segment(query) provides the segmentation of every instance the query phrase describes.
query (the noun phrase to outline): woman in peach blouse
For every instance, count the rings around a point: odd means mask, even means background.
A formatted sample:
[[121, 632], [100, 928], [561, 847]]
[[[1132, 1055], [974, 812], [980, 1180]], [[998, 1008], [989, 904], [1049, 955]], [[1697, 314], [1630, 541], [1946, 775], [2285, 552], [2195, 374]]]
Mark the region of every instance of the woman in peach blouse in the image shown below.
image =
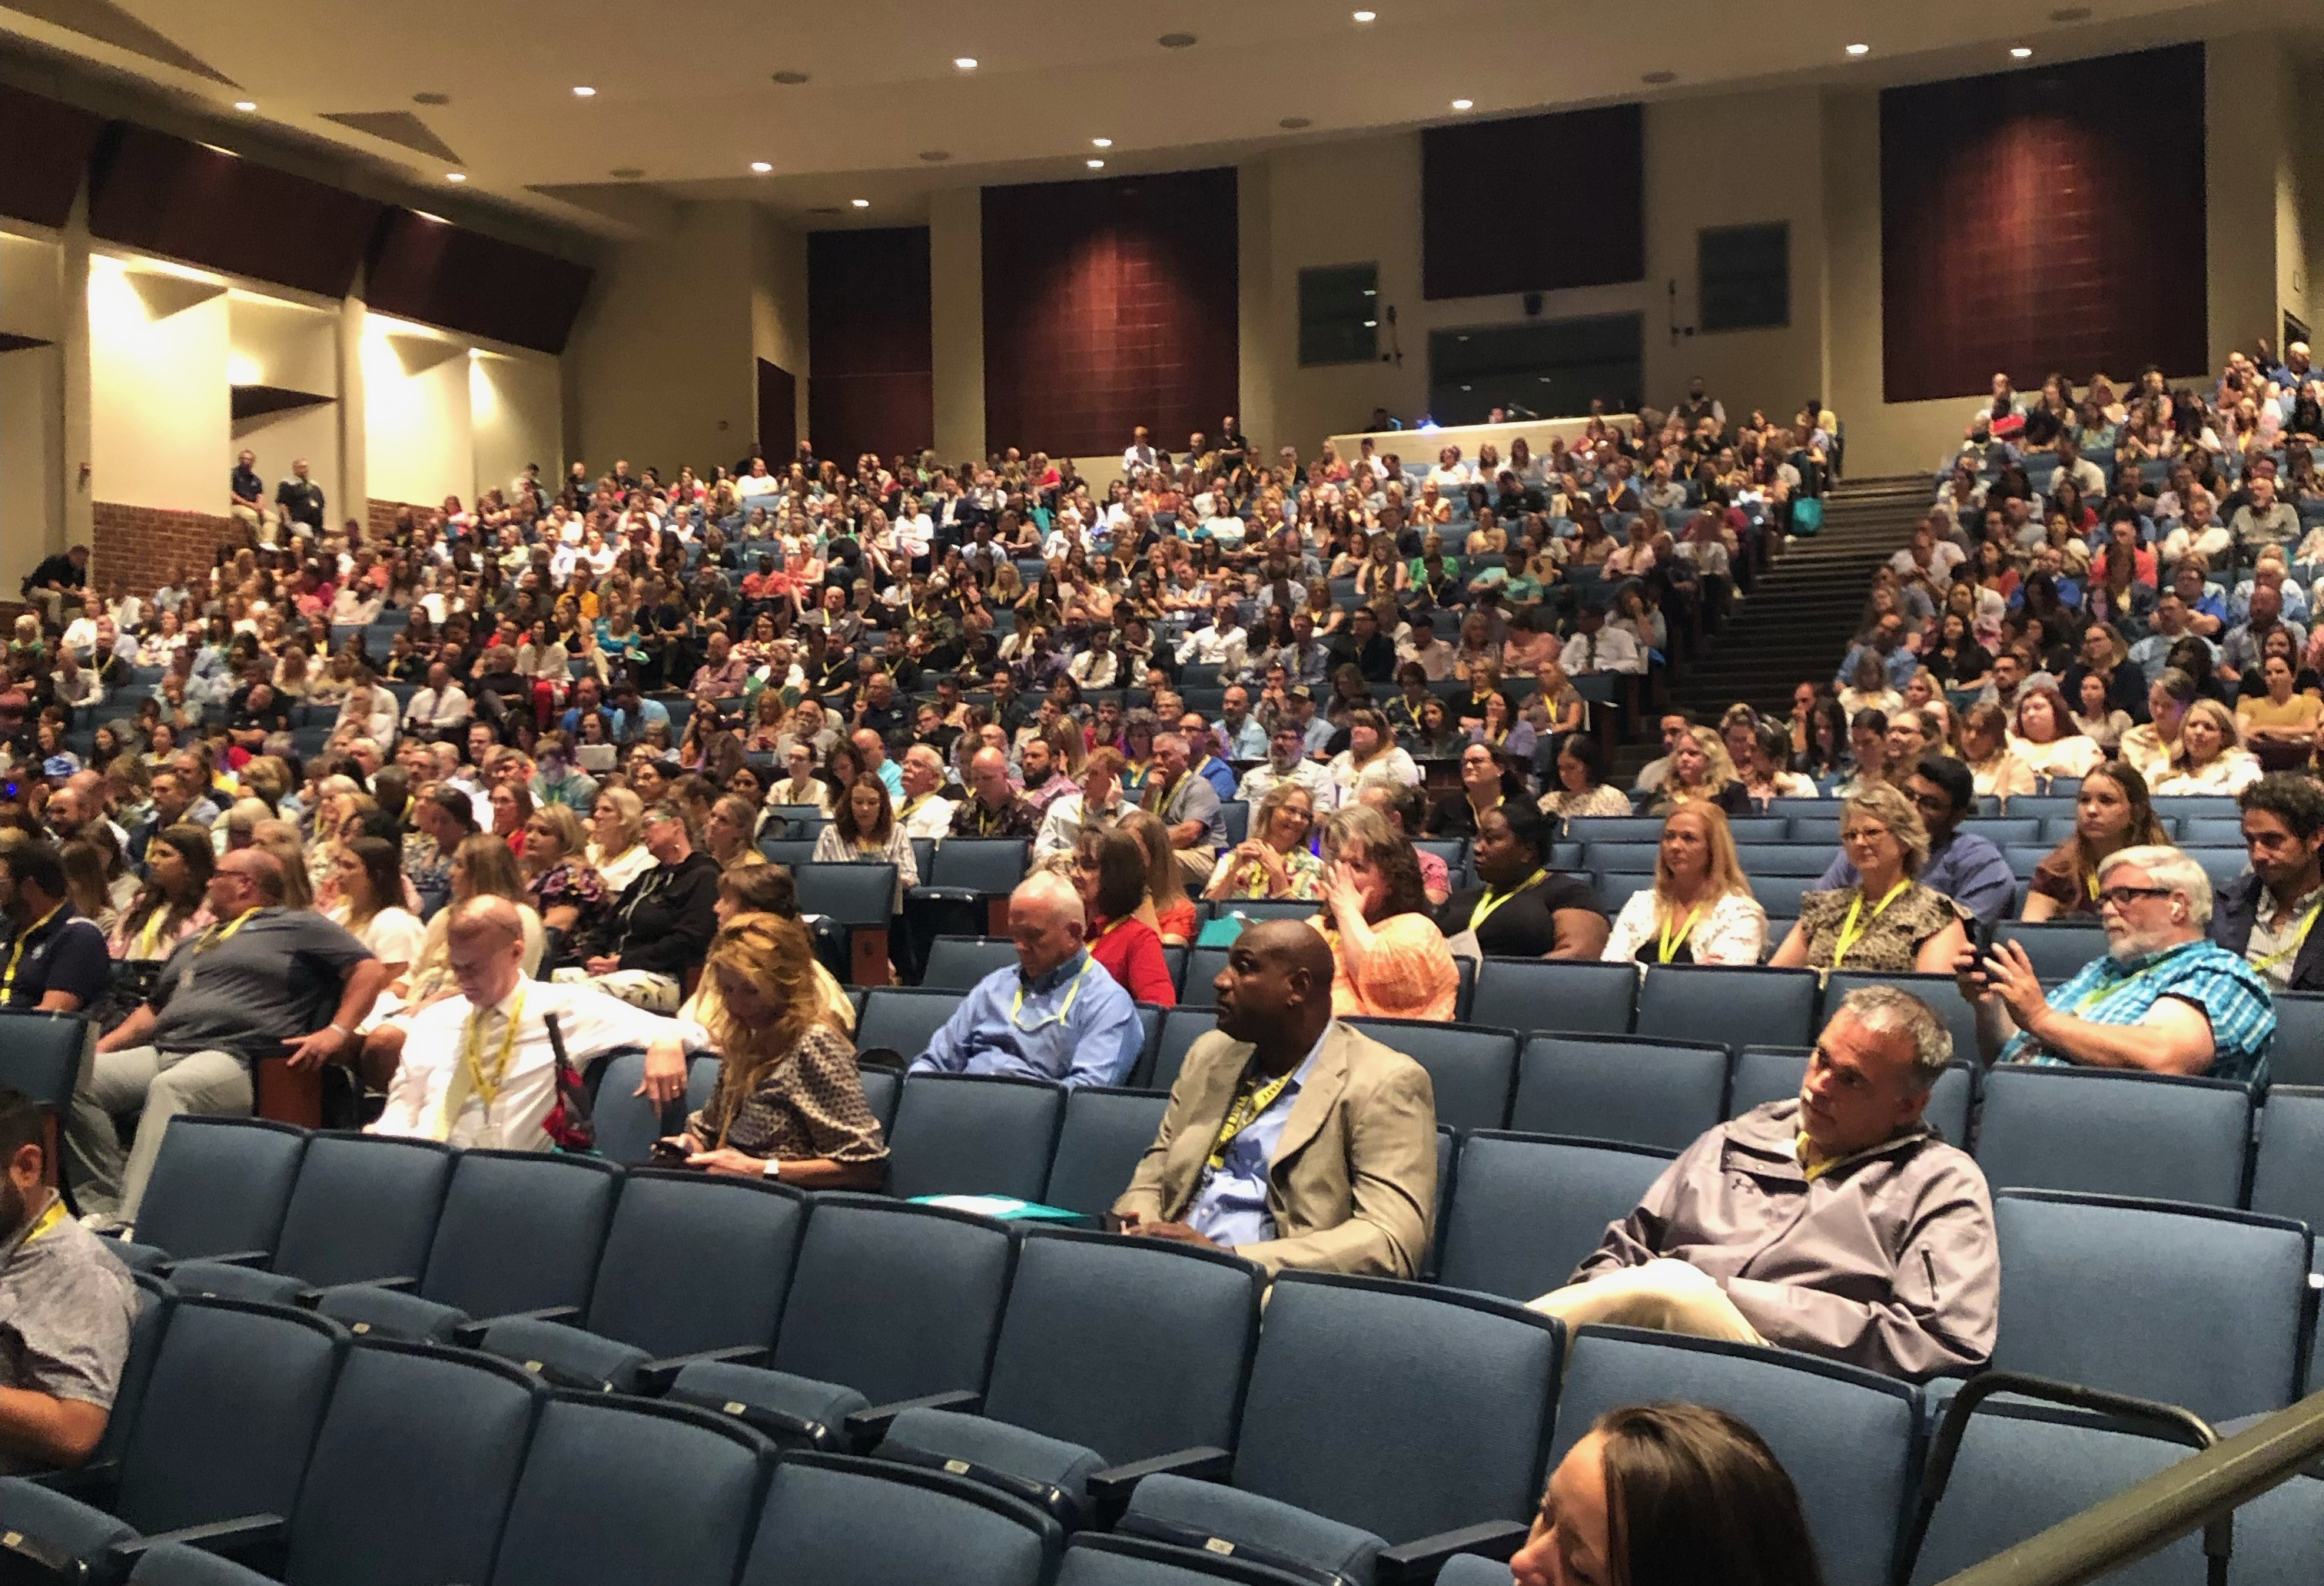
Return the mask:
[[1333, 949], [1335, 967], [1333, 997], [1335, 1016], [1451, 1020], [1454, 1016], [1460, 975], [1446, 942], [1434, 922], [1414, 847], [1371, 806], [1357, 805], [1338, 811], [1327, 825], [1323, 844], [1325, 909], [1317, 925]]

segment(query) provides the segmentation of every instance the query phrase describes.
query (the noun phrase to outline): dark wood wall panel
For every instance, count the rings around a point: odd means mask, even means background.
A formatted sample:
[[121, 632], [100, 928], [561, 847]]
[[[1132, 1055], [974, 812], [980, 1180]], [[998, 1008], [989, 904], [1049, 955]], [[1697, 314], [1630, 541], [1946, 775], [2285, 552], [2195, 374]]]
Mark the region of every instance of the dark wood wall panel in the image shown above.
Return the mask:
[[380, 229], [367, 279], [366, 303], [371, 309], [555, 355], [561, 354], [593, 275], [586, 266], [404, 209], [390, 209]]
[[798, 444], [797, 385], [795, 375], [767, 359], [755, 359], [757, 381], [757, 442], [771, 470], [779, 471], [790, 459]]
[[1428, 128], [1422, 134], [1424, 295], [1430, 300], [1637, 281], [1645, 276], [1642, 106], [1636, 102], [1592, 109]]
[[1193, 429], [1214, 433], [1222, 416], [1236, 410], [1239, 374], [1237, 180], [1232, 167], [1127, 179], [986, 188], [982, 194], [986, 429], [991, 448], [1016, 446], [1062, 456], [1120, 453], [1138, 424], [1149, 426], [1158, 444], [1180, 450]]
[[856, 456], [869, 450], [885, 458], [926, 448], [934, 444], [929, 232], [925, 226], [817, 232], [808, 235], [809, 437], [818, 456], [833, 458], [851, 472]]
[[56, 228], [65, 224], [105, 121], [91, 112], [0, 84], [0, 214]]
[[116, 243], [326, 296], [343, 296], [350, 290], [383, 207], [373, 200], [193, 142], [124, 123], [107, 149], [100, 152], [92, 182], [88, 225], [93, 235]]
[[1880, 114], [1885, 396], [1890, 401], [1975, 396], [2002, 370], [2024, 390], [2055, 369], [2079, 381], [2101, 369], [2120, 381], [2152, 361], [2178, 374], [2207, 366], [2204, 53], [2198, 44], [1883, 91]]

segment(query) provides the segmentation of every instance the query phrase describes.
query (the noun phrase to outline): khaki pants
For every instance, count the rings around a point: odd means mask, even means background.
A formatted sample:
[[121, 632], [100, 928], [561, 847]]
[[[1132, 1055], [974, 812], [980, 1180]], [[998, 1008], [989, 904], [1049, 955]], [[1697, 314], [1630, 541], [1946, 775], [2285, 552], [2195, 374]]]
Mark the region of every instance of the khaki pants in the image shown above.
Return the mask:
[[[65, 1148], [69, 1184], [83, 1213], [109, 1214], [134, 1224], [170, 1120], [182, 1113], [247, 1117], [254, 1106], [252, 1071], [237, 1056], [219, 1050], [167, 1054], [149, 1046], [91, 1055], [73, 1095]], [[133, 1147], [125, 1155], [119, 1146], [113, 1118], [143, 1107]]]
[[682, 984], [670, 977], [640, 970], [617, 970], [603, 975], [591, 975], [585, 970], [570, 967], [555, 970], [549, 978], [556, 983], [589, 985], [645, 1012], [673, 1016], [681, 1005], [684, 994]]
[[1766, 1342], [1729, 1298], [1716, 1281], [1686, 1262], [1656, 1259], [1643, 1265], [1563, 1287], [1529, 1302], [1529, 1307], [1562, 1318], [1570, 1330], [1590, 1323], [1617, 1324], [1752, 1344]]
[[1217, 861], [1218, 849], [1205, 845], [1190, 848], [1176, 849], [1175, 853], [1180, 866], [1186, 874], [1190, 890], [1198, 890], [1207, 885]]
[[254, 509], [236, 503], [229, 506], [229, 516], [250, 534], [255, 544], [271, 547], [276, 544], [279, 518], [272, 508]]

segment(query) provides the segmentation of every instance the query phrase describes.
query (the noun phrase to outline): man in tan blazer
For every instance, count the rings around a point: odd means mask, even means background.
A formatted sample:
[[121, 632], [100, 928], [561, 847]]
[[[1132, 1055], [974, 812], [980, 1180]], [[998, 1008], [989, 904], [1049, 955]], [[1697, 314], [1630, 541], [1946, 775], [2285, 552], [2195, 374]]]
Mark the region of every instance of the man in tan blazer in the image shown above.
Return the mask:
[[1274, 1272], [1286, 1268], [1415, 1277], [1433, 1225], [1437, 1179], [1435, 1116], [1431, 1079], [1416, 1061], [1332, 1019], [1333, 956], [1322, 936], [1302, 921], [1268, 921], [1252, 926], [1237, 939], [1216, 982], [1218, 1029], [1197, 1039], [1186, 1057], [1157, 1134], [1114, 1209], [1126, 1231], [1230, 1250]]

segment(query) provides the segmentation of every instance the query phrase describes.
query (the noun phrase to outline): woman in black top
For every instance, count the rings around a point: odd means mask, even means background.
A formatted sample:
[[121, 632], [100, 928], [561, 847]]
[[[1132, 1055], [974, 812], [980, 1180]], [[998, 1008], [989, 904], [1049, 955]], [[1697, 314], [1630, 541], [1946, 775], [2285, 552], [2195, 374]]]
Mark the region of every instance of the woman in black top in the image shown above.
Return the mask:
[[1474, 867], [1482, 885], [1458, 890], [1437, 912], [1437, 924], [1448, 938], [1472, 930], [1486, 956], [1594, 960], [1600, 955], [1611, 928], [1585, 881], [1548, 869], [1553, 831], [1549, 819], [1525, 798], [1514, 798], [1487, 811], [1477, 823], [1473, 852]]

